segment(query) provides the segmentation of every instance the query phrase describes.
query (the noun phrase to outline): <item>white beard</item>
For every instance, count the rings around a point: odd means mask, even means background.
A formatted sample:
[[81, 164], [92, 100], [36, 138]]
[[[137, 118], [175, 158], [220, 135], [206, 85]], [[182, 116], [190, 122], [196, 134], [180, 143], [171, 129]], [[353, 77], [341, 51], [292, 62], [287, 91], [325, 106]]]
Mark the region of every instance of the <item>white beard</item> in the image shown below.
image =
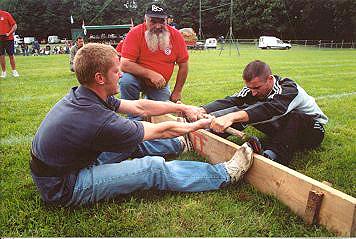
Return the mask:
[[158, 34], [151, 30], [146, 30], [145, 35], [145, 39], [148, 47], [150, 51], [154, 52], [158, 50], [162, 50], [163, 51], [166, 49], [170, 47], [170, 33], [168, 30], [164, 30]]

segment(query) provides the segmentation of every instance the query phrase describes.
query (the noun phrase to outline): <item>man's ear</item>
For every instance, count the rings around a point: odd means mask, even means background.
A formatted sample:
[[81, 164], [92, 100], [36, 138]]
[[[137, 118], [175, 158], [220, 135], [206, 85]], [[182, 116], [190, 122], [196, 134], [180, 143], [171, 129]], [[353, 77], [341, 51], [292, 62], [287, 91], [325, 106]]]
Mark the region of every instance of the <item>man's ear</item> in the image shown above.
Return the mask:
[[104, 83], [104, 77], [102, 73], [98, 72], [94, 74], [96, 75], [95, 76], [94, 79], [95, 77], [95, 82], [100, 85], [103, 85]]
[[268, 82], [270, 82], [274, 80], [274, 79], [273, 75], [269, 75], [267, 78]]

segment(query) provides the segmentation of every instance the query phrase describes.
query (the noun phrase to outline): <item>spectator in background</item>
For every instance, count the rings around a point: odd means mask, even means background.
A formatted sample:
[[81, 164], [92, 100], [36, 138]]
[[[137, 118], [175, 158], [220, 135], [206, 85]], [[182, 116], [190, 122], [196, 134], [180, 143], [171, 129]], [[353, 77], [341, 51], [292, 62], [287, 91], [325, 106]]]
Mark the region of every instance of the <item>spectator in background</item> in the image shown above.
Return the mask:
[[172, 27], [176, 29], [179, 29], [178, 24], [174, 22], [174, 19], [172, 15], [169, 15], [167, 19], [167, 24]]
[[74, 71], [74, 58], [79, 49], [83, 47], [84, 45], [84, 38], [82, 36], [78, 36], [76, 40], [76, 42], [74, 46], [73, 45], [71, 49], [70, 50], [70, 69], [73, 73]]
[[29, 51], [28, 44], [24, 43], [21, 43], [21, 48], [23, 56], [28, 56], [29, 55]]
[[39, 55], [40, 54], [40, 50], [41, 48], [39, 43], [38, 40], [36, 40], [34, 41], [32, 46], [33, 46], [34, 53], [32, 54], [36, 55]]
[[58, 54], [59, 50], [57, 46], [54, 46], [53, 53], [54, 54]]
[[14, 55], [14, 34], [13, 34], [17, 28], [17, 26], [16, 22], [10, 13], [6, 12], [7, 11], [0, 10], [0, 61], [2, 72], [0, 77], [3, 78], [7, 77], [6, 76], [6, 70], [5, 51], [8, 55], [10, 60], [10, 64], [12, 69], [12, 73], [14, 77], [19, 77], [19, 73], [16, 71], [16, 67]]
[[60, 46], [59, 50], [59, 54], [64, 54], [65, 52], [63, 46]]
[[67, 42], [66, 42], [64, 50], [65, 52], [65, 54], [69, 54], [70, 52], [70, 44]]
[[51, 53], [51, 46], [48, 44], [47, 44], [44, 50], [44, 55], [50, 55]]
[[[166, 19], [167, 15], [162, 5], [155, 3], [151, 3], [146, 11], [145, 18], [145, 22], [132, 28], [125, 38], [122, 49], [121, 66], [121, 70], [124, 72], [120, 82], [121, 99], [138, 100], [140, 92], [144, 92], [148, 99], [160, 101], [166, 101], [170, 100], [174, 102], [181, 100], [181, 93], [188, 74], [188, 61], [189, 57], [186, 45], [181, 33], [177, 30], [167, 25]], [[175, 62], [179, 67], [176, 78], [176, 82], [172, 94], [170, 91], [168, 83], [173, 73]]]

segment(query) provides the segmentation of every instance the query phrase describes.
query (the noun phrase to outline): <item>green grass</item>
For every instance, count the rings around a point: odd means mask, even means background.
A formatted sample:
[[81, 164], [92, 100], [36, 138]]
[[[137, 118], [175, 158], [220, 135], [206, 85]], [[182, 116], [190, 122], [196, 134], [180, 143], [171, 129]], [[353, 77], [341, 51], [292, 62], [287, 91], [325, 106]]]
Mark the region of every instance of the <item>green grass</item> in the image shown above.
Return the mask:
[[[0, 81], [0, 236], [13, 237], [73, 237], [82, 236], [171, 237], [266, 236], [334, 236], [321, 226], [308, 226], [288, 209], [271, 196], [263, 195], [247, 184], [231, 185], [218, 191], [202, 193], [182, 193], [151, 191], [137, 192], [106, 202], [101, 202], [91, 206], [71, 209], [47, 207], [42, 203], [30, 176], [28, 167], [30, 143], [40, 123], [52, 106], [77, 83], [73, 74], [69, 72], [68, 56], [58, 55], [46, 57], [16, 57], [20, 78], [9, 77]], [[323, 144], [319, 149], [307, 152], [299, 153], [293, 159], [292, 168], [317, 180], [331, 182], [335, 188], [356, 197], [355, 117], [356, 95], [356, 50], [294, 48], [288, 51], [264, 51], [244, 46], [240, 50], [242, 55], [238, 58], [234, 48], [229, 55], [228, 47], [220, 57], [217, 51], [190, 52], [190, 69], [188, 79], [184, 89], [184, 103], [200, 105], [236, 92], [242, 86], [241, 73], [245, 65], [252, 60], [261, 59], [270, 64], [274, 73], [294, 79], [316, 98], [319, 105], [328, 116], [330, 120], [326, 128], [326, 137]], [[199, 158], [192, 154], [182, 155], [182, 159]], [[353, 93], [349, 95], [331, 98], [324, 96]]]

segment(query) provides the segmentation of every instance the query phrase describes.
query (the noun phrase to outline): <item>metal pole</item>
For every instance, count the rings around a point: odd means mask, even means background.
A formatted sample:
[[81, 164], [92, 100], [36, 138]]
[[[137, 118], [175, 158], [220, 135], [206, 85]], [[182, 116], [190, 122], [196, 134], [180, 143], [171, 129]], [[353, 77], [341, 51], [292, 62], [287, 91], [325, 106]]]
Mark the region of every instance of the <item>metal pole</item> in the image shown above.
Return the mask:
[[203, 39], [202, 38], [202, 29], [201, 24], [202, 26], [201, 11], [201, 0], [199, 2], [199, 35], [198, 33], [199, 37], [199, 40]]
[[230, 11], [230, 36], [232, 40], [232, 34], [233, 36], [232, 31], [232, 24], [233, 10], [233, 0], [231, 0]]
[[230, 5], [230, 19], [229, 34], [229, 38], [231, 39], [230, 48], [229, 55], [231, 55], [231, 47], [233, 46], [231, 46], [233, 43], [233, 34], [232, 25], [233, 9], [233, 0], [231, 0]]

